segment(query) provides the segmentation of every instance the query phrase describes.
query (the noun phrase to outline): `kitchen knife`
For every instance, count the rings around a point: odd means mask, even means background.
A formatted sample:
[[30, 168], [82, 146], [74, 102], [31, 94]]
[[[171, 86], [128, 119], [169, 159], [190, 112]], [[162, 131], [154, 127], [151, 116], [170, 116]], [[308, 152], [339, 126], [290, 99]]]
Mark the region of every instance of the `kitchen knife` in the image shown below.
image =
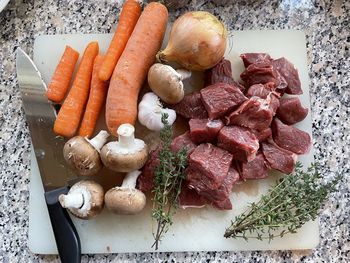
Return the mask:
[[17, 48], [16, 61], [17, 76], [23, 102], [24, 109], [32, 140], [33, 145], [44, 188], [45, 192], [45, 198], [59, 254], [60, 258], [63, 263], [72, 263], [81, 262], [81, 250], [80, 239], [72, 221], [67, 212], [59, 203], [58, 198], [60, 194], [67, 194], [69, 187], [67, 183], [77, 178], [66, 166], [63, 156], [63, 148], [65, 141], [63, 138], [54, 134], [53, 129], [54, 122], [56, 118], [56, 112], [53, 106], [47, 98], [45, 94], [46, 90], [46, 86], [41, 77], [40, 73], [33, 62], [29, 57], [21, 48]]

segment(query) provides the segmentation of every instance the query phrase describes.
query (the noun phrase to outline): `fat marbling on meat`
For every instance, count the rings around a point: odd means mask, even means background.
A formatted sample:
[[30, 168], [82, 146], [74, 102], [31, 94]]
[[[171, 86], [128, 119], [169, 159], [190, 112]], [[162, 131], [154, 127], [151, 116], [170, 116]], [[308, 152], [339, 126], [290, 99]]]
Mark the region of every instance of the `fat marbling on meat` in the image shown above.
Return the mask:
[[190, 137], [192, 141], [198, 144], [205, 142], [209, 142], [212, 143], [216, 141], [216, 138], [219, 132], [224, 125], [222, 121], [220, 120], [198, 119], [192, 119], [189, 121], [190, 131]]

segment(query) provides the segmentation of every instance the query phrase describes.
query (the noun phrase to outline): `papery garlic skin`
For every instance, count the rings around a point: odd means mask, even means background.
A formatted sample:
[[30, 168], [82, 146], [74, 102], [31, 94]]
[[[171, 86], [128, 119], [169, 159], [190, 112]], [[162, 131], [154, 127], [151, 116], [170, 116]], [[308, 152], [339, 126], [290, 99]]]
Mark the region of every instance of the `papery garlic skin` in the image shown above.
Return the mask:
[[149, 92], [144, 95], [138, 107], [138, 119], [141, 124], [145, 126], [150, 130], [155, 131], [159, 131], [164, 128], [164, 126], [161, 120], [163, 112], [164, 113], [168, 114], [168, 122], [170, 126], [175, 122], [176, 118], [176, 112], [171, 109], [163, 108], [163, 107], [158, 96], [152, 92]]

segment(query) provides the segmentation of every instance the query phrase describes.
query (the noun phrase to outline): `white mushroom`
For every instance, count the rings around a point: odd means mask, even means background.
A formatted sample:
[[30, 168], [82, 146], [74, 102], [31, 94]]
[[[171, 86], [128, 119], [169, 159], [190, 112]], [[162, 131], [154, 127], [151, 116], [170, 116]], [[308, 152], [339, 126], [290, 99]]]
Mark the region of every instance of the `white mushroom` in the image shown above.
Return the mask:
[[103, 209], [104, 197], [104, 191], [101, 185], [91, 180], [83, 180], [73, 185], [70, 189], [67, 195], [63, 194], [59, 196], [59, 202], [63, 208], [67, 208], [70, 213], [79, 218], [84, 219], [90, 219], [94, 217], [100, 213]]
[[184, 91], [183, 80], [188, 78], [191, 76], [191, 72], [185, 69], [181, 69], [175, 70], [171, 66], [158, 63], [156, 63], [149, 69], [148, 76], [148, 83], [153, 92], [159, 96], [164, 102], [171, 104], [175, 104], [179, 102], [183, 99], [184, 95]]
[[115, 187], [109, 190], [105, 195], [105, 202], [107, 209], [114, 213], [119, 214], [136, 214], [142, 211], [146, 204], [146, 198], [145, 194], [141, 191], [135, 188], [136, 184], [136, 181], [141, 172], [137, 170], [127, 174], [123, 181], [122, 185], [119, 187]]
[[108, 168], [114, 171], [121, 172], [128, 172], [139, 169], [146, 163], [148, 155], [148, 148], [144, 141], [140, 139], [136, 139], [134, 136], [135, 127], [130, 124], [123, 124], [119, 126], [117, 131], [118, 137], [118, 141], [109, 142], [102, 148], [100, 156], [104, 165]]
[[63, 149], [63, 156], [66, 161], [70, 166], [78, 175], [85, 176], [89, 176], [97, 174], [102, 167], [102, 165], [99, 154], [100, 150], [107, 140], [109, 136], [108, 132], [101, 130], [97, 136], [90, 140], [86, 137], [76, 136], [67, 141]]
[[138, 107], [138, 119], [141, 124], [145, 126], [149, 129], [155, 131], [160, 131], [164, 126], [161, 120], [162, 114], [167, 113], [169, 118], [167, 120], [169, 125], [171, 125], [175, 122], [176, 118], [176, 113], [173, 109], [164, 108], [159, 99], [157, 95], [152, 92], [149, 92], [144, 95]]

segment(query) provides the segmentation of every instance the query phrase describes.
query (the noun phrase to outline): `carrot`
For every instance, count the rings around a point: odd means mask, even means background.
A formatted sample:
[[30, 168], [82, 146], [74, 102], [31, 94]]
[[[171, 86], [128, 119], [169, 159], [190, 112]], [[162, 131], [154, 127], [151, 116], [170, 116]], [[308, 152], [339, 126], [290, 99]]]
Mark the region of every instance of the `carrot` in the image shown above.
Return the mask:
[[78, 128], [83, 111], [89, 94], [90, 84], [94, 60], [97, 55], [99, 51], [99, 46], [97, 42], [90, 42], [86, 48], [73, 83], [71, 88], [59, 112], [54, 125], [54, 132], [59, 135], [66, 137], [72, 137], [76, 132]]
[[92, 135], [103, 104], [104, 104], [107, 92], [107, 83], [99, 79], [98, 74], [104, 59], [104, 55], [98, 55], [95, 59], [92, 74], [89, 97], [79, 131], [79, 135], [85, 137], [85, 136], [89, 137]]
[[108, 92], [106, 104], [106, 123], [109, 130], [112, 134], [116, 135], [117, 128], [124, 123], [135, 124], [137, 116], [137, 105], [138, 95], [142, 85], [147, 75], [149, 69], [154, 62], [157, 51], [160, 49], [166, 28], [167, 24], [168, 14], [167, 8], [163, 5], [157, 2], [151, 2], [145, 8], [141, 15], [129, 40], [116, 66], [111, 79]]
[[79, 53], [71, 47], [67, 45], [63, 54], [57, 66], [49, 84], [46, 94], [49, 100], [57, 103], [63, 100], [69, 87], [70, 82], [73, 74], [76, 63], [79, 57]]
[[120, 14], [119, 21], [118, 25], [105, 57], [105, 59], [101, 67], [99, 74], [99, 78], [104, 81], [109, 80], [118, 61], [121, 55], [134, 28], [141, 13], [141, 7], [137, 0], [127, 0], [124, 5]]

